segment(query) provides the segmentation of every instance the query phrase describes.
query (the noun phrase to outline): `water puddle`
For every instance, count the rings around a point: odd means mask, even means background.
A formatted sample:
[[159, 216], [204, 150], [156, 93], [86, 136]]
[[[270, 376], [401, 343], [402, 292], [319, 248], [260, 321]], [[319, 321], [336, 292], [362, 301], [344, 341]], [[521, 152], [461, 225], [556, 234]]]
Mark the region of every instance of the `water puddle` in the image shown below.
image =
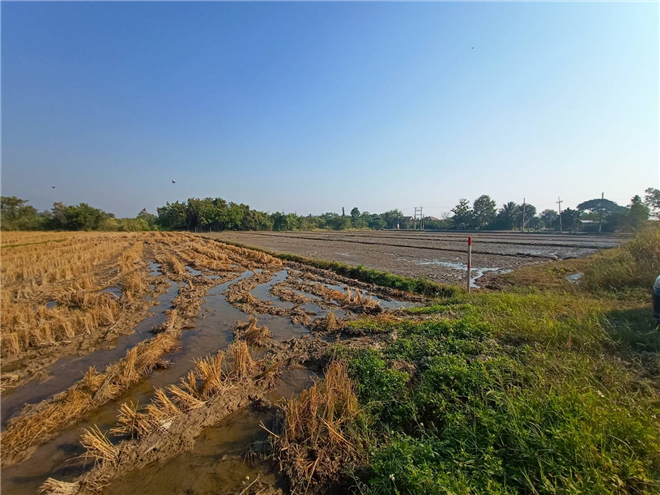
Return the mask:
[[[258, 477], [261, 482], [284, 489], [284, 481], [277, 472], [276, 466], [257, 458], [249, 462], [245, 461], [246, 454], [251, 448], [257, 451], [265, 447], [269, 435], [259, 425], [263, 422], [268, 428], [272, 428], [273, 418], [271, 410], [256, 410], [249, 407], [235, 412], [216, 425], [206, 429], [197, 438], [192, 451], [183, 453], [163, 464], [155, 463], [143, 469], [129, 473], [112, 484], [103, 494], [108, 495], [124, 495], [128, 493], [138, 493], [144, 495], [160, 495], [164, 493], [172, 493], [172, 487], [177, 487], [177, 493], [193, 493], [197, 495], [216, 495], [224, 493], [240, 493]], [[266, 396], [270, 401], [275, 403], [284, 398], [291, 399], [313, 384], [313, 373], [306, 369], [286, 371], [279, 379], [274, 390], [270, 391]]]
[[[34, 494], [48, 477], [69, 481], [91, 468], [94, 463], [80, 458], [84, 450], [79, 444], [82, 429], [96, 425], [105, 433], [115, 425], [120, 404], [129, 400], [144, 405], [148, 404], [156, 387], [163, 387], [176, 382], [194, 367], [193, 359], [204, 356], [227, 347], [232, 340], [231, 328], [236, 321], [248, 319], [246, 315], [226, 302], [222, 293], [231, 284], [252, 274], [247, 270], [238, 277], [228, 282], [216, 286], [209, 290], [205, 297], [206, 301], [202, 307], [202, 317], [196, 320], [197, 325], [194, 329], [183, 331], [181, 338], [181, 349], [167, 356], [169, 363], [167, 368], [154, 370], [146, 379], [130, 389], [121, 397], [106, 404], [83, 421], [65, 430], [55, 438], [40, 446], [29, 460], [2, 469], [2, 493], [21, 494]], [[2, 397], [3, 419], [5, 421], [5, 396]], [[168, 489], [153, 493], [171, 493], [171, 485]], [[110, 436], [113, 442], [119, 442], [121, 438]], [[162, 311], [170, 305], [161, 302]], [[145, 475], [149, 470], [141, 470], [139, 476]], [[143, 493], [129, 489], [127, 493]]]
[[[397, 309], [416, 306], [417, 303], [399, 300], [382, 298], [372, 293], [362, 290], [361, 291], [362, 296], [371, 298], [379, 302], [382, 308], [388, 310], [393, 309]], [[345, 284], [336, 284], [317, 282], [329, 289], [341, 292], [346, 293], [347, 285]]]
[[[480, 288], [480, 286], [476, 284], [476, 280], [483, 276], [485, 273], [492, 272], [497, 272], [502, 274], [511, 272], [511, 270], [505, 270], [495, 267], [472, 267], [471, 274], [470, 287], [475, 288]], [[415, 264], [422, 265], [437, 265], [459, 271], [465, 272], [467, 269], [467, 264], [460, 262], [441, 261], [436, 259], [428, 260], [415, 261]], [[399, 259], [402, 261], [409, 261], [404, 259]]]
[[291, 322], [289, 316], [283, 317], [266, 314], [260, 314], [256, 316], [258, 324], [267, 326], [271, 333], [274, 340], [279, 341], [302, 337], [304, 335], [310, 335], [311, 331], [306, 327], [300, 324], [295, 324]]
[[153, 261], [149, 261], [150, 276], [155, 277], [159, 276], [161, 273], [159, 272], [160, 264]]
[[16, 415], [26, 403], [33, 404], [52, 396], [70, 387], [83, 376], [90, 366], [94, 366], [100, 371], [124, 356], [127, 350], [141, 341], [154, 336], [149, 332], [153, 327], [162, 323], [166, 320], [164, 311], [170, 308], [172, 301], [178, 293], [178, 286], [172, 282], [167, 292], [158, 297], [159, 304], [149, 309], [153, 315], [142, 320], [136, 327], [133, 334], [120, 336], [112, 344], [112, 348], [102, 348], [84, 356], [74, 357], [66, 356], [57, 361], [47, 369], [49, 375], [44, 381], [34, 380], [8, 393], [3, 393], [1, 402], [2, 428], [6, 425], [7, 420]]
[[191, 275], [195, 276], [202, 275], [202, 271], [195, 269], [187, 265], [186, 264], [185, 268]]
[[271, 294], [270, 291], [273, 286], [286, 280], [289, 271], [285, 269], [274, 274], [270, 281], [266, 282], [267, 283], [257, 285], [251, 292], [253, 296], [259, 299], [271, 302], [274, 306], [285, 309], [290, 309], [294, 307], [294, 303], [287, 301], [283, 301]]
[[114, 296], [118, 299], [121, 298], [122, 294], [121, 287], [117, 286], [111, 286], [102, 290], [101, 293], [106, 293], [110, 294]]
[[581, 272], [577, 272], [569, 275], [565, 277], [566, 280], [575, 284], [577, 284], [581, 281], [585, 274]]

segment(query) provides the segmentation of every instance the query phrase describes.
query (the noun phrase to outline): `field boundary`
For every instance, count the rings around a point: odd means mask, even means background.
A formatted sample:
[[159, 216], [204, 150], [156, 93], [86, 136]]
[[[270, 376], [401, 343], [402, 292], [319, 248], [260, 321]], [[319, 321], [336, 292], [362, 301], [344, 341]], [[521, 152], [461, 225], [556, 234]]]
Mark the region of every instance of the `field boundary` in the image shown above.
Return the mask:
[[447, 298], [455, 296], [463, 290], [457, 286], [437, 283], [427, 279], [401, 276], [388, 272], [366, 268], [362, 265], [355, 266], [339, 262], [307, 257], [289, 253], [282, 253], [266, 249], [229, 241], [207, 237], [213, 241], [237, 247], [261, 252], [285, 261], [294, 262], [321, 269], [329, 270], [352, 279], [394, 289], [411, 292], [425, 296]]

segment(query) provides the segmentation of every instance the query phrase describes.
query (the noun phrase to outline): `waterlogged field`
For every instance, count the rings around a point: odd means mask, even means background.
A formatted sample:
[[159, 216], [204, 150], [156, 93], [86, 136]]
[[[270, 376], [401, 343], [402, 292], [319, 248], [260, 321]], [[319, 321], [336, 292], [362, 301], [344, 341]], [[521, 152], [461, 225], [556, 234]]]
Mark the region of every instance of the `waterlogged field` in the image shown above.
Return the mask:
[[387, 271], [402, 276], [423, 277], [436, 282], [454, 284], [463, 283], [466, 277], [467, 236], [471, 235], [474, 241], [471, 278], [473, 287], [485, 285], [486, 280], [518, 268], [557, 260], [586, 257], [600, 250], [615, 247], [630, 238], [624, 235], [602, 235], [538, 234], [514, 232], [483, 232], [473, 233], [449, 232], [389, 231], [310, 232], [298, 231], [294, 232], [223, 232], [202, 234], [213, 238], [274, 251], [339, 262]]
[[[621, 247], [583, 258], [528, 266], [499, 277], [498, 290], [467, 293], [460, 288], [324, 261], [272, 255], [185, 233], [90, 234], [40, 233], [2, 235], [2, 493], [197, 494], [355, 493], [660, 494], [660, 335], [650, 312], [649, 284], [660, 271], [660, 231], [652, 231]], [[577, 284], [565, 278], [576, 271], [583, 274]]]
[[[270, 425], [274, 415], [268, 405], [308, 385], [314, 372], [322, 373], [326, 342], [315, 336], [331, 332], [359, 314], [378, 314], [419, 301], [421, 297], [346, 279], [333, 273], [282, 262], [263, 253], [242, 249], [184, 233], [6, 233], [2, 239], [2, 436], [2, 493], [36, 493], [40, 488], [51, 493], [101, 492], [110, 489], [112, 482], [149, 466], [157, 479], [162, 472], [152, 467], [195, 449], [197, 437], [207, 428], [230, 428], [232, 414], [249, 409], [246, 435], [215, 445], [211, 465], [230, 466], [245, 477], [224, 476], [220, 487], [214, 475], [203, 480], [188, 469], [188, 482], [207, 487], [214, 493], [243, 490], [246, 476], [255, 469], [263, 469], [263, 479], [275, 483], [273, 466], [250, 467], [241, 459], [253, 440], [269, 435], [250, 419], [257, 418]], [[156, 480], [143, 490], [162, 494], [167, 477], [161, 484]], [[257, 491], [267, 486], [264, 481], [252, 486]], [[203, 438], [218, 437], [206, 431]]]

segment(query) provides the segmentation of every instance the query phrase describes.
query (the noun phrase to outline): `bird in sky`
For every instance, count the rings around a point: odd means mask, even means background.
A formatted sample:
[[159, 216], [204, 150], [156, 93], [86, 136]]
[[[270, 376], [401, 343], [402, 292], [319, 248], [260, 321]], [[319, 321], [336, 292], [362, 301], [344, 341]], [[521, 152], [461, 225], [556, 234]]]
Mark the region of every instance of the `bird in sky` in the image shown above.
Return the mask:
[[173, 184], [177, 182], [176, 181], [172, 179], [172, 182]]
[[55, 186], [52, 186], [52, 189], [55, 189]]

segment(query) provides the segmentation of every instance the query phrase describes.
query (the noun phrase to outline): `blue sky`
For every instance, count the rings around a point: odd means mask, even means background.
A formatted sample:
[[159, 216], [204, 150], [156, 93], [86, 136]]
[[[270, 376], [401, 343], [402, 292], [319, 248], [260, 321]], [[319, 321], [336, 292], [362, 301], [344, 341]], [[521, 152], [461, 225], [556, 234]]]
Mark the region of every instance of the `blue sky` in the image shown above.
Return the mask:
[[195, 197], [218, 196], [268, 211], [283, 210], [306, 214], [354, 207], [374, 212], [398, 208], [411, 215], [414, 206], [424, 205], [426, 214], [438, 216], [461, 199], [488, 194], [499, 202], [528, 200], [540, 210], [553, 207], [559, 194], [567, 207], [601, 194], [626, 205], [632, 195], [659, 184], [659, 4], [655, 3], [138, 3], [119, 2], [79, 3], [2, 2], [2, 194], [23, 197], [42, 210], [56, 202], [86, 202], [121, 216], [134, 216], [144, 207], [151, 211], [166, 202]]

